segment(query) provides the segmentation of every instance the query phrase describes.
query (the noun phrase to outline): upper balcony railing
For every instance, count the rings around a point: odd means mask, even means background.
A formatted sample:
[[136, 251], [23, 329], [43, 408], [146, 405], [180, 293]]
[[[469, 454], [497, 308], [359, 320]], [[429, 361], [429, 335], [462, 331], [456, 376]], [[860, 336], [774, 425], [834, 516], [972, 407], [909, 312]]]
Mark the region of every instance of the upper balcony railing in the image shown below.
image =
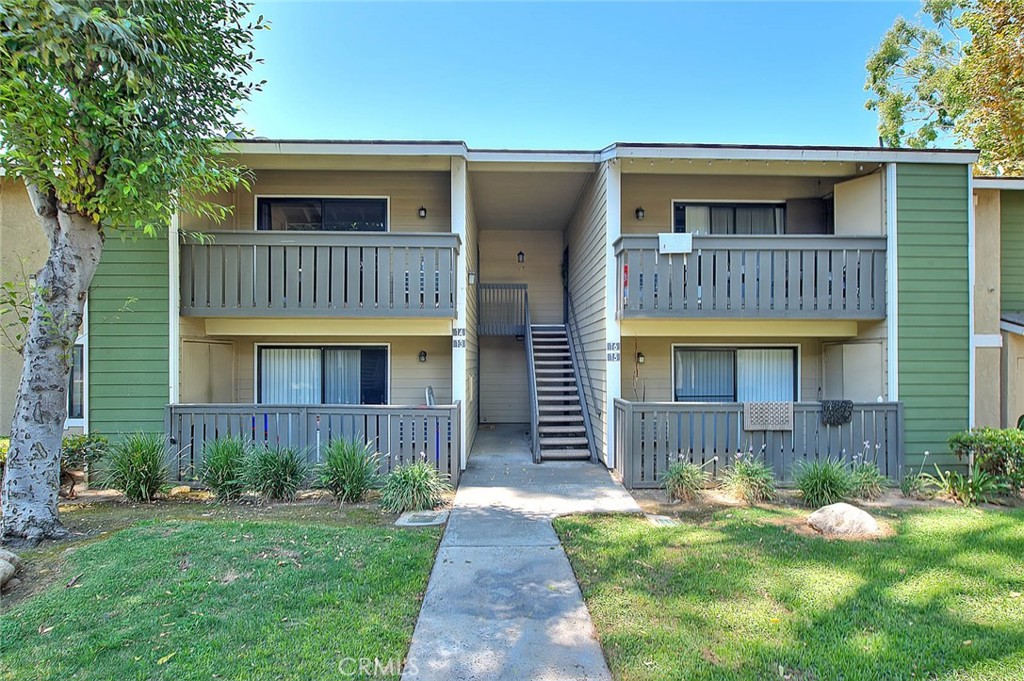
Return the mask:
[[692, 253], [661, 254], [657, 235], [627, 236], [616, 241], [619, 318], [746, 318], [870, 320], [886, 317], [886, 239], [882, 237], [806, 236], [693, 236]]
[[254, 231], [250, 232], [212, 232], [202, 243], [190, 240], [180, 246], [180, 278], [181, 314], [186, 316], [315, 317], [455, 317], [456, 303], [455, 265], [460, 243], [457, 234], [338, 232], [292, 232]]

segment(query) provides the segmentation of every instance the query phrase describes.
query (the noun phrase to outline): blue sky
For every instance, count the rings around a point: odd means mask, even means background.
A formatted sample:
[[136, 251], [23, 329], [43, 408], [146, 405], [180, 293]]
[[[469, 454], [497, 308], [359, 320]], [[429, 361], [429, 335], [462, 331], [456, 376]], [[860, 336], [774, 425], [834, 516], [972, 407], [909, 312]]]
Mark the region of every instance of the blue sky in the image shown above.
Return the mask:
[[595, 149], [615, 141], [876, 145], [875, 114], [864, 109], [864, 62], [897, 15], [914, 16], [919, 2], [775, 2], [545, 3], [478, 2], [447, 3], [257, 2], [255, 10], [272, 21], [272, 30], [258, 35], [256, 52], [267, 61], [256, 73], [269, 82], [248, 107], [245, 121], [259, 136], [296, 138], [465, 140], [471, 147]]

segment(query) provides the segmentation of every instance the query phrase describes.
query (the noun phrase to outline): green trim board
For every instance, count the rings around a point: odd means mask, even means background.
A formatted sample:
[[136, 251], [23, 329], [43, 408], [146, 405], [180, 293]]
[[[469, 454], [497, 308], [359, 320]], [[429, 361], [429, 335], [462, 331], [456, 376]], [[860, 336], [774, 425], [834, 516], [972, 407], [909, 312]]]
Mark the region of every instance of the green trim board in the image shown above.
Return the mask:
[[164, 428], [164, 411], [168, 400], [169, 348], [169, 309], [168, 246], [167, 237], [123, 240], [115, 233], [107, 237], [101, 261], [89, 292], [89, 431], [110, 436], [140, 430], [162, 433]]
[[969, 217], [970, 204], [967, 165], [898, 164], [896, 172], [898, 331], [898, 370], [899, 398], [904, 404], [905, 451], [908, 470], [917, 470], [925, 451], [932, 453], [926, 468], [932, 471], [932, 464], [946, 466], [959, 463], [948, 450], [946, 441], [950, 433], [968, 428], [970, 380]]
[[1001, 298], [1000, 303], [1002, 311], [1024, 311], [1024, 191], [1000, 191], [1000, 228]]

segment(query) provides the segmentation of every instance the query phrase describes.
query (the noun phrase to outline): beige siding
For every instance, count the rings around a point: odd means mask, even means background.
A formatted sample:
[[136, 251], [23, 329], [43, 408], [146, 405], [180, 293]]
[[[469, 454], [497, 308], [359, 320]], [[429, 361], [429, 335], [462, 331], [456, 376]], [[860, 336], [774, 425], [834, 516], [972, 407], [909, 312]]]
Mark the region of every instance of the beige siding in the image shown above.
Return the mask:
[[861, 177], [836, 183], [834, 189], [835, 233], [843, 236], [856, 235], [879, 236], [885, 235], [884, 178], [884, 172], [877, 172]]
[[[832, 190], [832, 182], [811, 177], [720, 176], [708, 175], [656, 175], [623, 173], [621, 183], [621, 234], [666, 232], [672, 229], [671, 205], [673, 200], [783, 201], [789, 199], [822, 197]], [[645, 216], [643, 221], [636, 220], [635, 211], [639, 206], [644, 208]]]
[[[20, 181], [0, 177], [0, 282], [23, 282], [22, 273], [32, 275], [44, 264], [48, 251], [47, 239], [35, 216], [24, 184]], [[0, 434], [5, 435], [9, 433], [23, 363], [21, 357], [5, 343], [0, 343]]]
[[[263, 170], [255, 172], [250, 191], [240, 187], [232, 195], [216, 197], [218, 203], [235, 206], [231, 214], [221, 225], [211, 225], [208, 219], [182, 215], [181, 228], [187, 230], [220, 229], [250, 230], [255, 228], [255, 196], [260, 195], [333, 197], [361, 196], [390, 197], [390, 230], [395, 231], [434, 232], [450, 232], [451, 226], [450, 172], [436, 172]], [[417, 217], [420, 206], [427, 208], [427, 219]]]
[[[398, 405], [425, 405], [425, 388], [432, 385], [437, 404], [449, 404], [452, 398], [451, 383], [451, 355], [450, 338], [441, 336], [423, 337], [401, 337], [388, 340], [375, 337], [333, 336], [329, 337], [269, 337], [256, 340], [250, 338], [216, 339], [232, 346], [234, 366], [226, 370], [234, 372], [235, 382], [232, 400], [239, 403], [252, 403], [255, 399], [255, 345], [304, 345], [308, 344], [335, 345], [355, 344], [364, 345], [390, 345], [390, 403]], [[194, 394], [198, 389], [184, 383], [181, 395]], [[427, 363], [420, 363], [418, 356], [422, 349], [428, 353]], [[183, 367], [182, 380], [188, 381], [188, 374]]]
[[[465, 447], [467, 452], [471, 452], [477, 432], [480, 419], [480, 377], [477, 286], [473, 283], [467, 285], [466, 306], [466, 339], [467, 343], [466, 360], [467, 364], [466, 373], [467, 378], [465, 411], [467, 422], [467, 440]], [[478, 237], [478, 229], [473, 201], [467, 178], [467, 208], [466, 241], [463, 247], [467, 262], [467, 270], [479, 278]]]
[[528, 423], [530, 419], [529, 397], [526, 356], [524, 342], [511, 337], [486, 336], [480, 339], [480, 422], [485, 423]]
[[[974, 199], [975, 217], [975, 255], [976, 261], [974, 311], [975, 334], [1000, 334], [1000, 308], [1001, 292], [1000, 269], [989, 264], [999, 262], [1002, 247], [1001, 238], [1001, 217], [1000, 192], [993, 190], [976, 190]], [[980, 347], [975, 349], [975, 424], [981, 426], [1016, 425], [1004, 423], [1000, 404], [1001, 384], [1004, 380], [1000, 366], [1002, 352], [999, 348]]]
[[[672, 345], [699, 346], [737, 346], [752, 345], [775, 346], [800, 346], [799, 370], [801, 400], [810, 401], [819, 400], [819, 390], [822, 384], [822, 345], [820, 339], [796, 338], [773, 338], [769, 339], [716, 337], [712, 338], [622, 337], [622, 396], [624, 400], [635, 401], [663, 402], [673, 400], [672, 377]], [[645, 362], [641, 365], [636, 362], [637, 352], [645, 355]]]
[[607, 415], [604, 408], [607, 399], [606, 378], [606, 331], [608, 322], [605, 309], [607, 217], [606, 182], [609, 170], [605, 162], [586, 186], [568, 222], [565, 232], [565, 242], [569, 249], [569, 288], [573, 302], [591, 375], [593, 391], [585, 383], [584, 390], [597, 451], [607, 461], [606, 432]]
[[[532, 323], [546, 323], [559, 324], [563, 322], [563, 288], [561, 274], [563, 239], [561, 233], [538, 230], [493, 230], [485, 229], [481, 232], [480, 254], [481, 281], [488, 283], [527, 283]], [[524, 252], [524, 263], [518, 263], [517, 256], [519, 252]]]

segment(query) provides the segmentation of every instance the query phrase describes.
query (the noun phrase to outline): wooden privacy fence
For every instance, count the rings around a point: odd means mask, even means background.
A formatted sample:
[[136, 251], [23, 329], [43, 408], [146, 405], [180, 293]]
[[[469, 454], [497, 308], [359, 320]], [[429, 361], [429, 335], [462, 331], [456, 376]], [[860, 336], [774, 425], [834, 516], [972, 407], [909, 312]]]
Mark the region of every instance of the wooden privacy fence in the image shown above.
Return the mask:
[[616, 466], [627, 488], [652, 488], [661, 486], [661, 479], [670, 463], [681, 460], [697, 463], [714, 476], [735, 460], [738, 451], [744, 456], [761, 454], [782, 483], [792, 481], [799, 463], [832, 457], [851, 462], [855, 458], [877, 463], [882, 474], [894, 480], [901, 480], [904, 455], [902, 403], [855, 403], [850, 422], [843, 425], [826, 425], [822, 423], [821, 403], [794, 403], [794, 427], [792, 431], [743, 431], [743, 405], [739, 403], [638, 403], [615, 399], [614, 441]]
[[187, 316], [272, 316], [455, 317], [456, 306], [455, 263], [460, 244], [457, 234], [437, 234], [353, 232], [293, 232], [255, 231], [251, 232], [210, 232], [208, 241], [183, 243], [180, 247], [180, 282], [181, 314]]
[[503, 336], [524, 336], [526, 325], [526, 304], [527, 284], [478, 283], [478, 333], [482, 335]]
[[682, 317], [730, 318], [735, 317], [784, 318], [878, 319], [885, 318], [886, 282], [886, 238], [880, 237], [796, 236], [694, 236], [691, 254], [661, 254], [657, 235], [619, 237], [616, 244], [619, 315], [623, 318]]
[[274, 447], [295, 447], [305, 453], [308, 464], [314, 465], [322, 461], [325, 448], [331, 439], [348, 438], [370, 442], [381, 454], [380, 473], [387, 473], [400, 465], [425, 460], [450, 477], [453, 485], [459, 481], [461, 449], [460, 403], [449, 405], [425, 407], [381, 405], [273, 405], [251, 404], [171, 404], [165, 410], [165, 425], [168, 441], [170, 477], [177, 482], [195, 480], [203, 464], [206, 444], [220, 437], [240, 437], [247, 441]]

